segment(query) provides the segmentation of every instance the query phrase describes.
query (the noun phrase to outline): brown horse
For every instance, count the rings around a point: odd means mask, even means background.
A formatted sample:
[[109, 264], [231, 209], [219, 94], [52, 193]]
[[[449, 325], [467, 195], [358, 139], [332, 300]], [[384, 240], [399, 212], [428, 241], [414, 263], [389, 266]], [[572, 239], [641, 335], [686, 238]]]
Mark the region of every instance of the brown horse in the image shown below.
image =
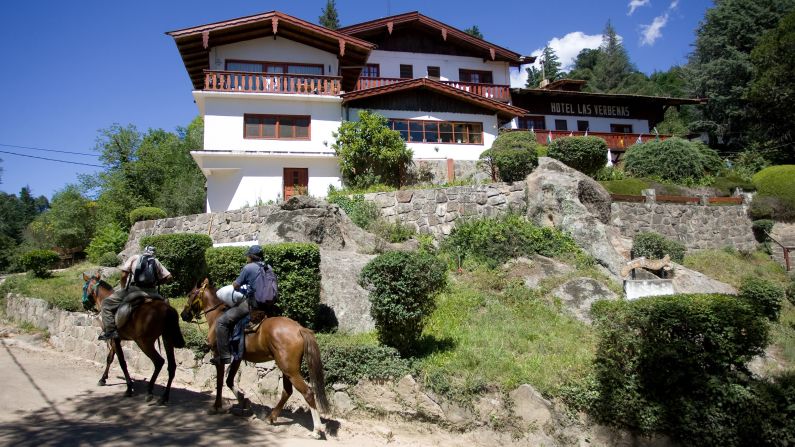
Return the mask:
[[[269, 416], [270, 423], [275, 423], [284, 405], [292, 393], [293, 385], [302, 394], [311, 410], [313, 421], [313, 430], [310, 436], [320, 439], [325, 428], [321, 422], [319, 411], [327, 412], [328, 408], [321, 359], [316, 339], [312, 331], [303, 327], [293, 320], [285, 317], [272, 317], [265, 320], [254, 333], [245, 335], [245, 352], [242, 360], [258, 363], [273, 360], [283, 373], [283, 392], [280, 400]], [[217, 349], [215, 325], [217, 320], [223, 313], [226, 308], [222, 301], [217, 297], [215, 289], [209, 285], [209, 281], [206, 279], [192, 290], [181, 316], [187, 322], [197, 319], [204, 313], [209, 327], [208, 342], [215, 353]], [[241, 408], [247, 408], [248, 402], [243, 392], [235, 386], [234, 379], [242, 361], [235, 360], [230, 365], [226, 383], [235, 394]], [[222, 396], [224, 364], [217, 364], [216, 399], [210, 412], [219, 412], [222, 408]], [[307, 355], [311, 387], [306, 384], [300, 373], [302, 358]]]
[[[153, 400], [153, 388], [164, 361], [155, 348], [155, 342], [162, 336], [168, 363], [168, 381], [163, 394], [157, 403], [161, 405], [168, 403], [171, 385], [176, 372], [176, 364], [174, 349], [184, 347], [185, 343], [179, 327], [179, 316], [176, 310], [162, 300], [154, 300], [144, 303], [137, 307], [125, 325], [118, 330], [121, 339], [135, 341], [139, 348], [153, 362], [155, 370], [148, 384], [146, 401]], [[88, 276], [84, 273], [83, 278], [86, 282], [84, 286], [84, 293], [89, 303], [101, 309], [102, 301], [113, 293], [113, 287], [101, 279], [100, 272]], [[120, 339], [114, 339], [109, 345], [109, 351], [106, 361], [106, 367], [98, 385], [105, 385], [110, 366], [113, 360], [114, 354], [118, 355], [120, 365], [125, 377], [127, 388], [124, 396], [133, 396], [133, 384], [128, 372]]]

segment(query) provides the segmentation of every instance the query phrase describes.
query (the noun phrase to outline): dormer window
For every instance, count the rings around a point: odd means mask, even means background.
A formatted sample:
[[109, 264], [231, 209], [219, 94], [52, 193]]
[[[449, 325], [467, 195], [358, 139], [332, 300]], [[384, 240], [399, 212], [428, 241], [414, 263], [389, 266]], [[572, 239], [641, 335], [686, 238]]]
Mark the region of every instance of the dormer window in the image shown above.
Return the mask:
[[464, 69], [459, 69], [459, 79], [461, 82], [493, 84], [493, 77], [491, 71], [474, 70]]

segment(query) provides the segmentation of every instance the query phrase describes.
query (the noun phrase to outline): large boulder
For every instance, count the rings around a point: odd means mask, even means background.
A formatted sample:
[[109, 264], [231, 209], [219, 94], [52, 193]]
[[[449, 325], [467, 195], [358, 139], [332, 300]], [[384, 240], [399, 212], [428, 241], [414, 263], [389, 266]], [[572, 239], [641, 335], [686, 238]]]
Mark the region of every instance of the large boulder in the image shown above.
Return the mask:
[[579, 320], [587, 323], [591, 323], [591, 306], [595, 301], [603, 299], [614, 300], [619, 296], [604, 285], [604, 284], [591, 278], [581, 277], [568, 281], [552, 291], [552, 295], [561, 300], [564, 310], [573, 317]]
[[540, 255], [534, 254], [528, 258], [524, 257], [513, 259], [505, 263], [503, 267], [510, 277], [519, 278], [524, 282], [525, 286], [531, 289], [537, 288], [542, 280], [553, 277], [565, 275], [573, 271], [574, 268], [557, 260]]
[[552, 226], [567, 232], [574, 238], [578, 245], [595, 258], [599, 264], [607, 268], [616, 277], [627, 260], [615, 247], [622, 238], [617, 229], [609, 225], [611, 200], [608, 192], [594, 180], [556, 160], [548, 157], [540, 157], [539, 166], [526, 178], [527, 190], [527, 218], [541, 225]]
[[738, 291], [733, 286], [711, 278], [699, 272], [690, 269], [675, 263], [674, 264], [672, 279], [674, 291], [681, 294], [708, 293], [737, 295]]
[[321, 249], [321, 261], [320, 265], [321, 277], [321, 303], [331, 308], [337, 322], [338, 328], [342, 331], [357, 333], [370, 331], [374, 329], [374, 323], [370, 314], [370, 308], [369, 293], [358, 284], [358, 278], [363, 267], [376, 256], [347, 251]]

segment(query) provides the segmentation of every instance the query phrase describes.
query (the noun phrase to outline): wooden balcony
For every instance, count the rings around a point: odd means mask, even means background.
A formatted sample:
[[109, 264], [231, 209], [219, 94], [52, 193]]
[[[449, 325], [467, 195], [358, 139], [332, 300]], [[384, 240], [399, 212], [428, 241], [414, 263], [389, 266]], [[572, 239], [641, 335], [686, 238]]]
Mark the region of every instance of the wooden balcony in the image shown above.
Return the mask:
[[204, 91], [213, 91], [259, 93], [294, 94], [306, 94], [332, 96], [340, 94], [341, 90], [341, 77], [329, 76], [271, 73], [262, 73], [227, 71], [205, 70]]
[[[588, 136], [592, 136], [601, 138], [606, 141], [608, 147], [615, 152], [622, 152], [638, 142], [638, 138], [640, 137], [641, 142], [645, 142], [656, 139], [658, 136], [653, 134], [637, 134], [602, 132], [592, 132], [588, 131]], [[553, 140], [564, 137], [573, 136], [584, 136], [586, 132], [578, 131], [564, 131], [536, 129], [534, 131], [538, 143], [544, 145], [548, 143], [550, 135]], [[658, 135], [661, 140], [669, 138], [669, 135]], [[512, 129], [509, 131], [530, 131], [527, 129]]]
[[[504, 102], [510, 101], [510, 86], [506, 85], [487, 84], [452, 81], [438, 81], [444, 84], [494, 100]], [[356, 90], [360, 90], [388, 85], [407, 80], [406, 78], [360, 77], [357, 82]]]

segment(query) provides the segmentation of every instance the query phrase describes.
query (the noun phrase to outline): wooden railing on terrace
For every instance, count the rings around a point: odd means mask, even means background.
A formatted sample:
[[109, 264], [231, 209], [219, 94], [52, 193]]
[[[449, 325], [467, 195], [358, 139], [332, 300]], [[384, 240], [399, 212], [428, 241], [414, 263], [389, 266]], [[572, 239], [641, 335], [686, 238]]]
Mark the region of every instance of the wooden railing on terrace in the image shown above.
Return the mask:
[[204, 90], [214, 91], [260, 93], [299, 94], [309, 94], [331, 96], [338, 95], [341, 90], [341, 77], [297, 74], [264, 73], [229, 71], [204, 70], [205, 78]]
[[[615, 152], [622, 152], [638, 142], [639, 137], [641, 142], [646, 142], [658, 138], [663, 141], [671, 136], [665, 135], [641, 134], [601, 132], [593, 132], [589, 131], [587, 135], [601, 138], [606, 141], [608, 147]], [[536, 139], [539, 144], [546, 145], [551, 137], [552, 140], [564, 137], [573, 136], [585, 136], [586, 132], [582, 131], [566, 131], [554, 130], [534, 129]], [[506, 129], [506, 131], [529, 131], [529, 129]]]
[[[452, 81], [438, 81], [440, 82], [471, 93], [498, 101], [505, 102], [510, 101], [510, 86], [506, 85], [475, 83]], [[359, 77], [355, 90], [359, 90], [384, 86], [407, 80], [406, 78]]]

